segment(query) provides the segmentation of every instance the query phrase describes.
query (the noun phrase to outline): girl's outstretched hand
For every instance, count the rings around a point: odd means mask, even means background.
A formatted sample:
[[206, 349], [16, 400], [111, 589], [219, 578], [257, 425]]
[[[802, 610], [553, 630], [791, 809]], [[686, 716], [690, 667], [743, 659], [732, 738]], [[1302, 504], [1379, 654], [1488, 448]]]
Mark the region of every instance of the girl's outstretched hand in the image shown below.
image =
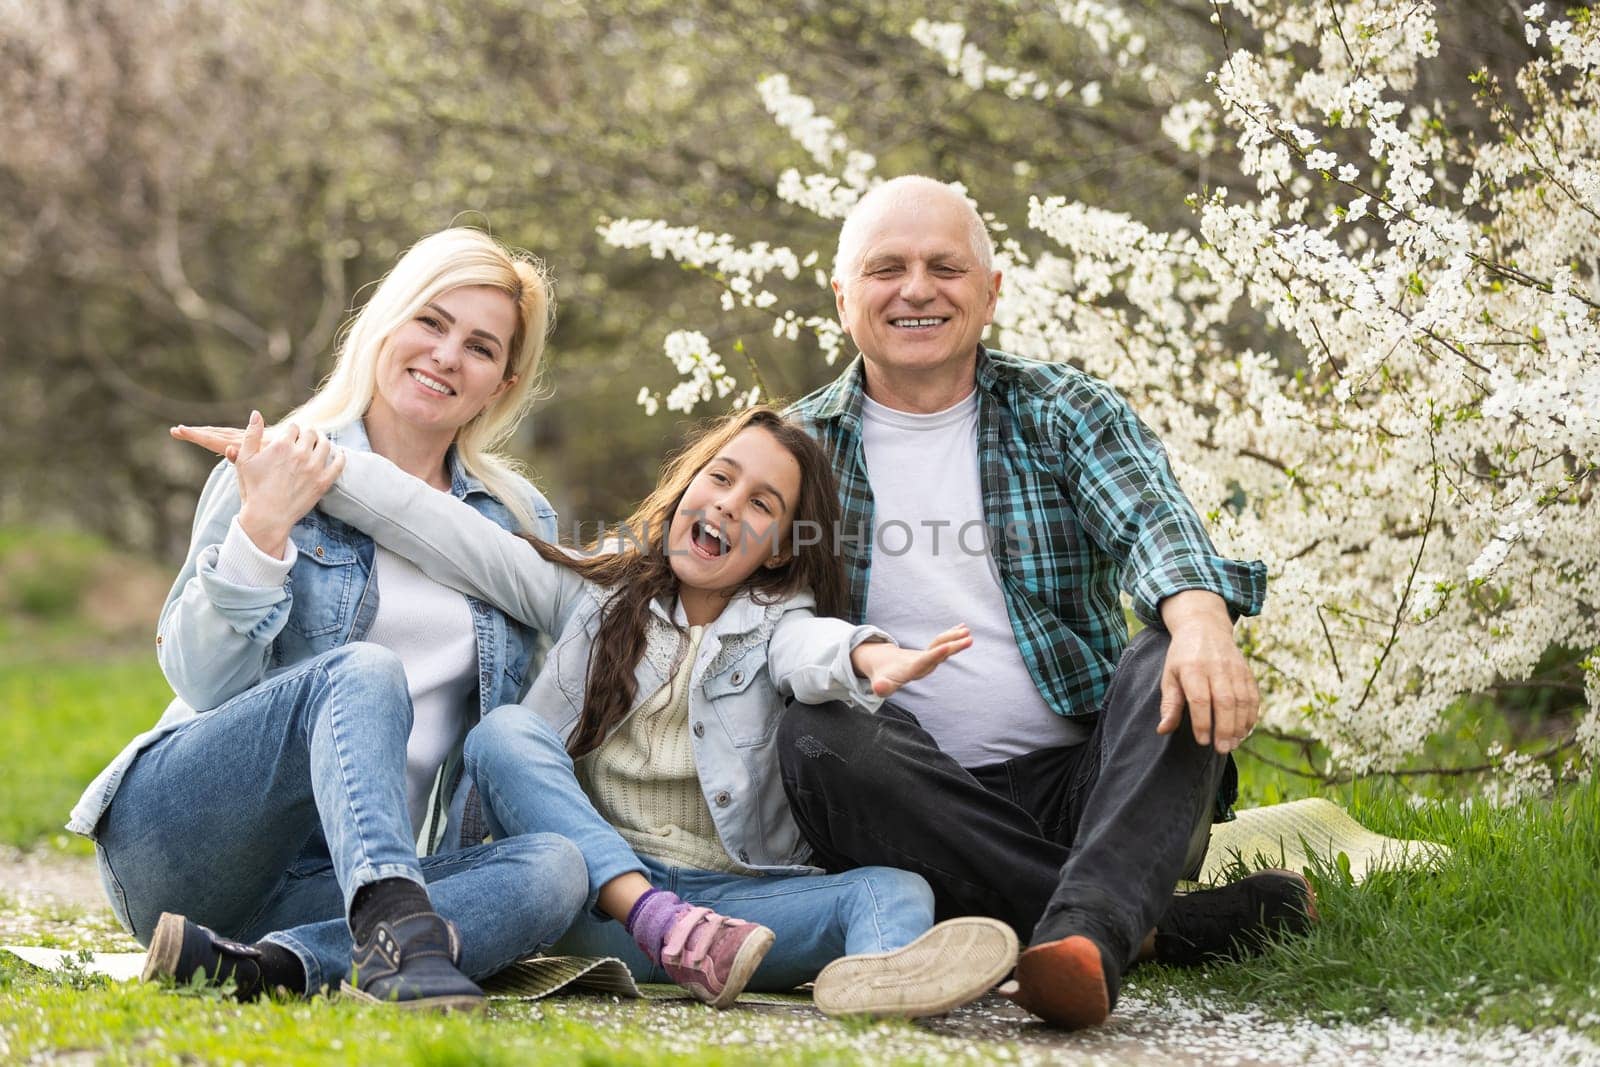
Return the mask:
[[180, 426], [171, 427], [169, 433], [176, 439], [195, 444], [233, 461], [237, 460], [237, 451], [242, 441], [246, 431], [235, 427], [201, 426]]
[[900, 647], [881, 641], [867, 642], [856, 647], [851, 654], [852, 663], [857, 673], [870, 681], [873, 693], [880, 697], [888, 697], [906, 684], [926, 676], [951, 656], [971, 646], [973, 640], [967, 626], [962, 624], [939, 634], [922, 650]]
[[261, 551], [280, 559], [284, 557], [290, 530], [322, 497], [337, 480], [346, 459], [320, 432], [289, 423], [276, 428], [270, 440], [263, 442], [264, 424], [260, 412], [252, 412], [248, 426], [242, 431], [223, 427], [174, 427], [173, 437], [192, 442], [224, 455], [235, 463], [241, 500], [240, 526]]

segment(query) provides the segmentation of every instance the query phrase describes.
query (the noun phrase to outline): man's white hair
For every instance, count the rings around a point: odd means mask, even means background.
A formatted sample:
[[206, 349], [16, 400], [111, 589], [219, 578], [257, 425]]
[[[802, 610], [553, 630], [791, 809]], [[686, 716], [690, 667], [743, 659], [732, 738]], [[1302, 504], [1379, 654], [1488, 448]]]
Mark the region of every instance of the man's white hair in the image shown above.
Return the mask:
[[841, 225], [834, 263], [834, 279], [843, 282], [855, 273], [862, 257], [863, 227], [881, 205], [930, 196], [947, 196], [960, 204], [965, 213], [970, 247], [986, 274], [992, 273], [994, 260], [993, 241], [973, 202], [961, 186], [922, 175], [903, 175], [879, 184], [866, 193], [852, 208]]

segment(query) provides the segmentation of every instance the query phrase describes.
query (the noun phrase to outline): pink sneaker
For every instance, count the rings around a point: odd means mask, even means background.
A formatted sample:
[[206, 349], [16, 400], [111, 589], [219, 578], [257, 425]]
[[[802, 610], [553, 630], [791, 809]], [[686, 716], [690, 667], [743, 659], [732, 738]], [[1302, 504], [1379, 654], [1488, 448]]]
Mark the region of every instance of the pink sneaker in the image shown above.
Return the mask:
[[774, 933], [768, 927], [727, 917], [703, 907], [692, 907], [677, 916], [669, 928], [662, 947], [661, 964], [673, 981], [713, 1008], [724, 1008], [735, 1001], [774, 942]]

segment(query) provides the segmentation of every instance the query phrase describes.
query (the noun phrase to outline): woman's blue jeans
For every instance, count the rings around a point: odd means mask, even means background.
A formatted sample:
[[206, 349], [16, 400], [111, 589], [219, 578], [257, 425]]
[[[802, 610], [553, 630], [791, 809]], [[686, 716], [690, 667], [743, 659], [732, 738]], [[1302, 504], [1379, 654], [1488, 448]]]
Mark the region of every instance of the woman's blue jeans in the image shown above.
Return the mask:
[[600, 816], [579, 783], [560, 737], [542, 720], [521, 706], [506, 706], [485, 717], [468, 735], [464, 757], [479, 790], [486, 818], [497, 839], [513, 840], [524, 834], [556, 834], [575, 843], [582, 852], [590, 882], [588, 903], [554, 950], [565, 954], [622, 958], [638, 980], [662, 982], [671, 980], [640, 951], [623, 925], [593, 910], [599, 888], [622, 873], [642, 872], [653, 885], [725, 915], [765, 925], [774, 931], [776, 941], [749, 984], [751, 990], [786, 990], [813, 979], [824, 965], [844, 955], [892, 950], [909, 943], [933, 925], [933, 891], [921, 876], [887, 867], [863, 867], [840, 874], [742, 875], [675, 868], [635, 854], [625, 840]]
[[583, 903], [586, 880], [581, 855], [571, 843], [549, 835], [503, 841], [418, 860], [404, 793], [405, 751], [413, 717], [403, 669], [395, 653], [371, 643], [352, 643], [297, 664], [162, 738], [135, 758], [96, 832], [101, 876], [118, 916], [140, 942], [148, 943], [161, 911], [177, 912], [240, 941], [268, 940], [292, 950], [305, 966], [310, 990], [338, 981], [348, 973], [353, 940], [345, 917], [357, 889], [379, 879], [400, 877], [426, 884], [435, 908], [461, 930], [463, 972], [480, 978], [555, 941]]

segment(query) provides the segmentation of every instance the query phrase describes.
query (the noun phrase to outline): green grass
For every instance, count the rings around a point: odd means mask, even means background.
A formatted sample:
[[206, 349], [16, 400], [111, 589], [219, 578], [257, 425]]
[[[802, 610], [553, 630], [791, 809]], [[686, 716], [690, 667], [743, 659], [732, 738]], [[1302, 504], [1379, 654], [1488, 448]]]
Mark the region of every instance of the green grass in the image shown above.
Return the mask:
[[235, 1004], [214, 990], [164, 988], [136, 983], [113, 983], [73, 968], [45, 974], [0, 954], [0, 1063], [78, 1054], [106, 1063], [281, 1063], [298, 1065], [387, 1063], [434, 1067], [475, 1064], [527, 1067], [560, 1064], [677, 1067], [788, 1067], [796, 1065], [956, 1064], [985, 1067], [1000, 1054], [1015, 1061], [1017, 1045], [940, 1036], [905, 1022], [829, 1021], [803, 1006], [717, 1012], [687, 1000], [619, 1000], [609, 997], [561, 997], [538, 1002], [492, 1001], [486, 1015], [469, 1017], [414, 1014], [328, 998]]
[[[0, 526], [0, 843], [26, 847], [53, 841], [86, 851], [86, 844], [61, 832], [69, 810], [89, 781], [132, 736], [153, 725], [172, 696], [153, 657], [148, 631], [105, 619], [106, 597], [147, 596], [130, 577], [158, 575], [161, 567], [115, 553], [101, 540], [68, 531]], [[157, 602], [108, 605], [153, 619]]]
[[[1600, 782], [1592, 780], [1565, 792], [1559, 801], [1535, 801], [1504, 810], [1444, 800], [1416, 804], [1399, 789], [1358, 785], [1339, 797], [1362, 822], [1386, 834], [1442, 841], [1455, 851], [1440, 871], [1378, 872], [1355, 886], [1332, 863], [1312, 871], [1325, 920], [1310, 937], [1281, 945], [1252, 961], [1187, 972], [1149, 966], [1129, 974], [1123, 996], [1158, 1000], [1169, 995], [1216, 1013], [1255, 1010], [1268, 1017], [1328, 1024], [1393, 1020], [1447, 1026], [1506, 1024], [1532, 1030], [1563, 1024], [1600, 1040], [1600, 912], [1591, 905], [1600, 893]], [[838, 1024], [807, 1013], [710, 1012], [696, 1005], [564, 999], [533, 1004], [496, 1003], [487, 1020], [418, 1018], [325, 1000], [234, 1005], [212, 994], [113, 984], [78, 974], [45, 974], [0, 956], [0, 1061], [86, 1050], [110, 1063], [237, 1062], [461, 1064], [736, 1064], [988, 1062], [1026, 1047], [1009, 1040], [955, 1041], [906, 1024]], [[1008, 1037], [1029, 1038], [1020, 1025]], [[112, 944], [102, 926], [99, 943]]]
[[97, 565], [106, 557], [106, 547], [95, 539], [75, 532], [0, 526], [0, 606], [8, 617], [17, 612], [35, 619], [56, 619], [74, 614]]
[[[902, 1024], [882, 1027], [862, 1046], [863, 1028], [804, 1018], [773, 1019], [798, 1040], [756, 1046], [751, 1016], [742, 1012], [717, 1013], [691, 1004], [616, 1003], [595, 997], [534, 1004], [496, 1002], [487, 1019], [412, 1015], [327, 999], [237, 1005], [213, 995], [58, 975], [45, 976], [0, 958], [0, 1060], [11, 1062], [69, 1052], [91, 1052], [100, 1063], [267, 1062], [301, 1064], [390, 1063], [434, 1067], [474, 1064], [513, 1067], [553, 1064], [719, 1067], [726, 1065], [873, 1064], [887, 1052], [898, 1062], [926, 1062], [942, 1045]], [[895, 1044], [926, 1046], [922, 1054], [894, 1055]], [[977, 1050], [955, 1062], [983, 1063], [983, 1053]]]
[[1280, 1016], [1359, 1022], [1385, 1016], [1422, 1022], [1509, 1024], [1528, 1028], [1563, 1023], [1600, 1035], [1600, 908], [1600, 780], [1591, 778], [1551, 800], [1534, 800], [1500, 810], [1478, 801], [1418, 800], [1390, 785], [1357, 784], [1332, 797], [1347, 806], [1358, 821], [1389, 836], [1439, 841], [1454, 851], [1438, 871], [1375, 871], [1357, 886], [1332, 862], [1310, 871], [1324, 920], [1309, 937], [1288, 942], [1258, 959], [1195, 973], [1151, 967], [1142, 977], [1148, 988], [1253, 1004]]
[[[1309, 937], [1280, 945], [1257, 960], [1187, 972], [1147, 966], [1128, 975], [1124, 997], [1173, 997], [1218, 1013], [1255, 1010], [1268, 1017], [1325, 1024], [1399, 1020], [1409, 1024], [1510, 1026], [1533, 1030], [1562, 1024], [1600, 1040], [1600, 912], [1593, 907], [1600, 885], [1600, 782], [1589, 780], [1553, 801], [1531, 801], [1506, 809], [1453, 801], [1417, 801], [1392, 786], [1357, 784], [1336, 796], [1366, 825], [1393, 836], [1436, 840], [1453, 847], [1453, 857], [1437, 871], [1379, 871], [1356, 886], [1332, 862], [1312, 870], [1324, 921]], [[903, 1024], [843, 1026], [811, 1016], [708, 1012], [696, 1005], [630, 1003], [588, 998], [495, 1006], [488, 1020], [434, 1019], [373, 1012], [326, 1000], [237, 1006], [212, 996], [119, 985], [71, 974], [44, 974], [0, 957], [0, 1060], [88, 1049], [112, 1062], [277, 1061], [301, 1064], [374, 1061], [405, 1063], [762, 1064], [991, 1061], [1001, 1042], [954, 1042]], [[115, 947], [102, 925], [86, 942]], [[83, 943], [71, 938], [46, 937], [58, 945]]]
[[0, 842], [26, 847], [60, 836], [67, 814], [88, 782], [135, 734], [153, 725], [172, 696], [151, 654], [126, 652], [104, 662], [61, 661], [56, 658], [0, 664]]

